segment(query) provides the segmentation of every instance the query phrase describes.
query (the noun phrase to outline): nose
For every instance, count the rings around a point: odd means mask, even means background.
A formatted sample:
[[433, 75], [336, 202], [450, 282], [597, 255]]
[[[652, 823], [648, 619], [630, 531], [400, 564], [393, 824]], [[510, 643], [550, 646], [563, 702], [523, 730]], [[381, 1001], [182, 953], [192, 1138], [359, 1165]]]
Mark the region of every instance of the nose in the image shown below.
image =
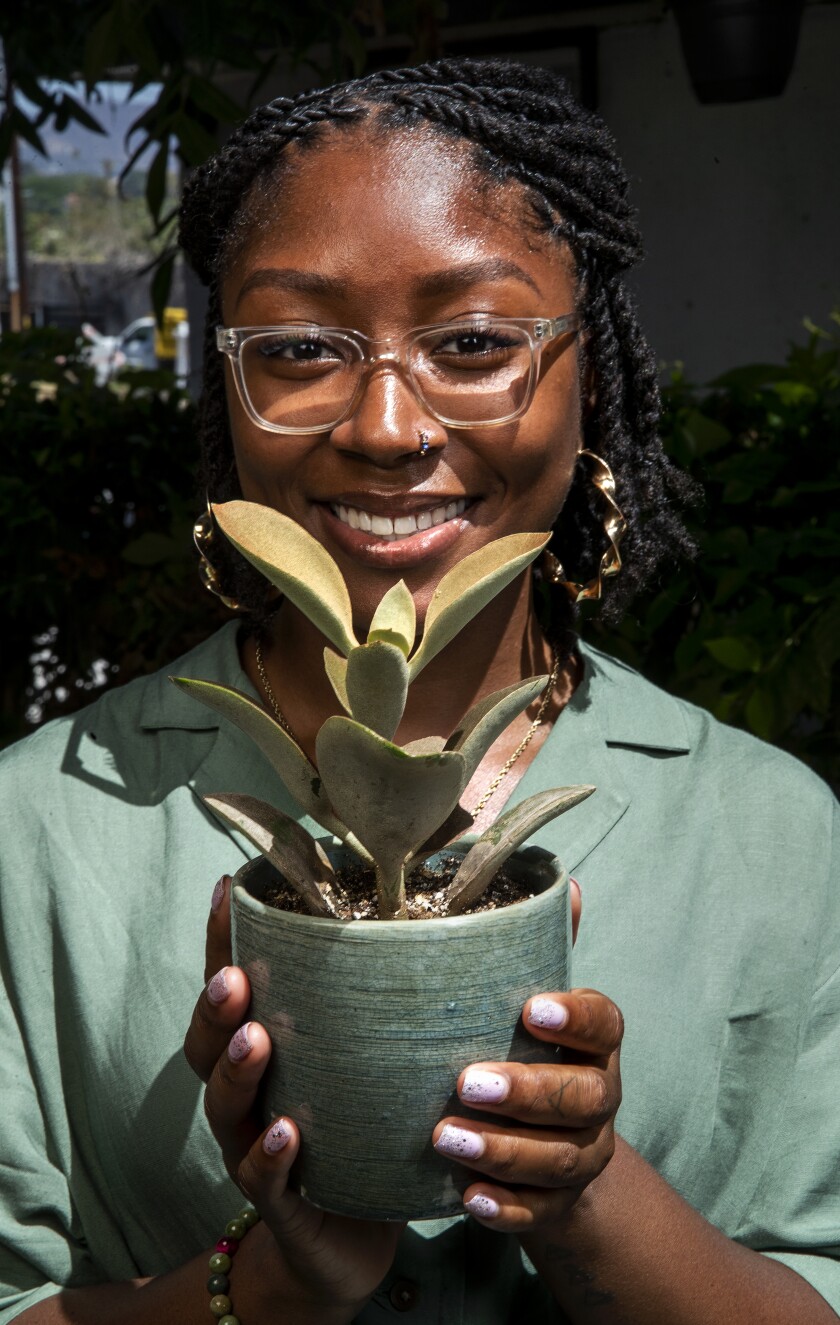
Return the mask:
[[372, 360], [362, 384], [360, 397], [352, 414], [332, 431], [331, 440], [334, 446], [345, 453], [358, 455], [383, 468], [396, 467], [421, 454], [421, 440], [426, 439], [425, 451], [440, 449], [447, 441], [444, 427], [425, 410], [399, 365], [386, 353]]

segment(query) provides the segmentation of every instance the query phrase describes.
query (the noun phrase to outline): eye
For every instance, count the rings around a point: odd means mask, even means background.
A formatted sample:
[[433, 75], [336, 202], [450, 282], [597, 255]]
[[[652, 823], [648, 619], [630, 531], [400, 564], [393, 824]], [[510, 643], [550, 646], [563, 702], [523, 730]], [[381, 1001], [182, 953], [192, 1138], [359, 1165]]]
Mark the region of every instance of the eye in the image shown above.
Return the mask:
[[521, 337], [506, 328], [487, 326], [463, 327], [453, 328], [452, 333], [445, 335], [441, 334], [434, 351], [436, 354], [451, 357], [476, 358], [487, 358], [515, 348], [521, 343]]
[[283, 335], [275, 337], [266, 337], [261, 339], [258, 346], [258, 351], [261, 356], [268, 359], [279, 359], [290, 362], [311, 363], [334, 361], [342, 357], [337, 347], [326, 340], [312, 335], [300, 336]]

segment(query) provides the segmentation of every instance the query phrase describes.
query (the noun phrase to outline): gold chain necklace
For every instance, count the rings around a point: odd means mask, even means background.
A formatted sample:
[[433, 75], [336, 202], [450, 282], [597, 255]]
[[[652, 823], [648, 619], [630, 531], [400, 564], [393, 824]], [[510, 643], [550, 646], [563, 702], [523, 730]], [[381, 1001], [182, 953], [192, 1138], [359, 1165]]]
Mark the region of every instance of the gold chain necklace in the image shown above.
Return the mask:
[[[473, 819], [477, 818], [513, 766], [531, 742], [543, 722], [552, 698], [558, 680], [561, 664], [560, 652], [556, 644], [553, 646], [552, 667], [546, 687], [543, 693], [537, 714], [522, 741], [497, 774], [472, 812]], [[264, 690], [277, 721], [286, 733], [298, 744], [296, 737], [278, 704], [265, 669], [262, 651], [262, 638], [259, 634], [256, 639], [255, 655], [258, 674]]]

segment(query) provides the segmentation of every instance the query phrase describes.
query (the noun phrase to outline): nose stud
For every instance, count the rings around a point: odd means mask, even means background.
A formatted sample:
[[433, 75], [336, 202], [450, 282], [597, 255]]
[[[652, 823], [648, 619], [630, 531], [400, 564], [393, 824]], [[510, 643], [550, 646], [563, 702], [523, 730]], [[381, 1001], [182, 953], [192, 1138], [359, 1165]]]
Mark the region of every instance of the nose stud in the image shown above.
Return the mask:
[[426, 456], [429, 451], [429, 442], [430, 434], [424, 430], [419, 430], [418, 434], [419, 442], [419, 454], [422, 456]]

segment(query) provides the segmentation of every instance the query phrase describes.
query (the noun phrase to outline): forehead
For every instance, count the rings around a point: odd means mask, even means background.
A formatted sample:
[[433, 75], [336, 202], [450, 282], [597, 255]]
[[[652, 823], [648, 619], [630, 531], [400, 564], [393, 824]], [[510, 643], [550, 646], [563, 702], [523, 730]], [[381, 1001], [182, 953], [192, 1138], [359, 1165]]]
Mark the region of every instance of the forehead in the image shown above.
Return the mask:
[[313, 144], [286, 149], [275, 172], [256, 185], [244, 210], [240, 238], [226, 265], [223, 296], [227, 305], [256, 269], [277, 267], [319, 271], [350, 288], [383, 293], [396, 301], [407, 288], [448, 267], [487, 266], [488, 260], [519, 267], [538, 288], [572, 279], [565, 248], [538, 226], [524, 187], [514, 181], [498, 181], [477, 167], [471, 143], [427, 129], [390, 130], [364, 125], [330, 130]]

